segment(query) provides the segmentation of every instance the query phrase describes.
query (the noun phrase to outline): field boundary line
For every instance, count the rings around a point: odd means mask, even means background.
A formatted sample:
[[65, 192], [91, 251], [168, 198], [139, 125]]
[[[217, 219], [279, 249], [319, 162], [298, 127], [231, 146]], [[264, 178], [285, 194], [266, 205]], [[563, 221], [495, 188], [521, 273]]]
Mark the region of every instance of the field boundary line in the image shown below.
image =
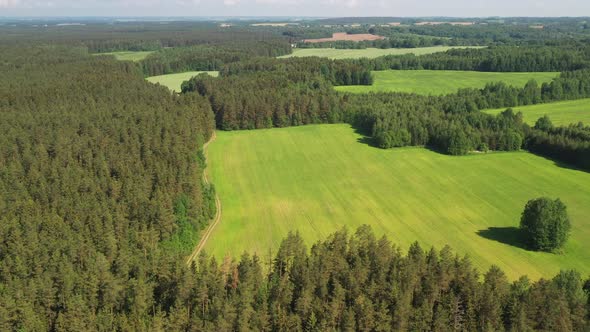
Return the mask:
[[[189, 256], [186, 262], [187, 265], [190, 266], [192, 262], [196, 259], [206, 244], [216, 225], [220, 222], [221, 218], [221, 203], [218, 195], [216, 191], [215, 196], [216, 213], [212, 221], [203, 234], [197, 245], [193, 251]], [[209, 144], [215, 140], [217, 136], [215, 130], [208, 142], [203, 145], [203, 149], [207, 166], [203, 172], [203, 180], [205, 184], [209, 185], [210, 183], [208, 170], [209, 168], [208, 148]]]

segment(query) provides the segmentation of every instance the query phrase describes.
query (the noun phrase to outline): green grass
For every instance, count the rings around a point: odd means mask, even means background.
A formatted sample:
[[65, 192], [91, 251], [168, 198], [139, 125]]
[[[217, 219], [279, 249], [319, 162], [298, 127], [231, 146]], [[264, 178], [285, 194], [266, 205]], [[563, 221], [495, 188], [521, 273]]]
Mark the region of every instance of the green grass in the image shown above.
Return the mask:
[[370, 86], [345, 86], [335, 87], [339, 91], [358, 93], [381, 92], [400, 92], [415, 93], [425, 95], [441, 95], [453, 93], [462, 88], [483, 88], [488, 82], [494, 82], [503, 81], [511, 85], [522, 87], [531, 79], [536, 79], [538, 83], [547, 82], [560, 74], [556, 73], [537, 72], [531, 73], [508, 73], [464, 71], [420, 70], [389, 70], [385, 71], [377, 71], [373, 72], [374, 78], [374, 84]]
[[[581, 99], [577, 100], [551, 103], [526, 106], [521, 106], [512, 108], [516, 111], [522, 111], [525, 122], [526, 122], [532, 125], [541, 117], [548, 114], [554, 125], [566, 125], [582, 121], [586, 125], [590, 124], [590, 99]], [[497, 114], [505, 110], [506, 108], [491, 110], [484, 111], [491, 114]]]
[[313, 56], [322, 57], [326, 57], [332, 59], [368, 58], [374, 58], [389, 55], [399, 55], [408, 54], [423, 55], [446, 51], [450, 49], [459, 48], [481, 48], [479, 47], [472, 47], [462, 46], [458, 47], [440, 46], [433, 47], [413, 48], [402, 48], [380, 49], [376, 48], [358, 49], [344, 49], [324, 48], [294, 49], [292, 54], [280, 57], [280, 58], [299, 57], [309, 57]]
[[190, 72], [187, 72], [172, 74], [148, 77], [147, 80], [154, 84], [158, 83], [167, 87], [173, 91], [180, 92], [182, 83], [201, 73], [206, 73], [212, 76], [217, 77], [219, 72], [215, 71], [210, 71], [206, 72], [198, 71], [194, 71]]
[[[551, 161], [525, 152], [478, 154], [456, 157], [439, 154], [422, 148], [378, 149], [359, 142], [361, 138], [349, 125], [315, 125], [291, 128], [248, 131], [218, 132], [218, 139], [210, 145], [208, 165], [222, 205], [222, 218], [204, 249], [221, 259], [226, 255], [239, 257], [243, 251], [256, 252], [265, 260], [276, 251], [280, 241], [290, 231], [299, 231], [309, 245], [346, 225], [352, 231], [362, 224], [370, 224], [378, 235], [385, 234], [405, 251], [413, 241], [419, 241], [424, 247], [435, 246], [439, 249], [448, 244], [460, 254], [469, 254], [476, 266], [485, 270], [492, 264], [499, 265], [511, 279], [526, 273], [533, 278], [548, 277], [565, 268], [574, 268], [587, 275], [590, 271], [590, 173], [559, 167]], [[531, 252], [510, 244], [515, 233], [508, 227], [516, 227], [525, 204], [530, 199], [542, 196], [559, 197], [567, 204], [573, 227], [572, 235], [562, 254]], [[490, 232], [486, 237], [477, 234], [491, 227], [504, 228]]]
[[144, 59], [154, 51], [139, 51], [135, 52], [131, 51], [121, 51], [123, 52], [119, 52], [99, 53], [94, 55], [114, 55], [117, 60], [124, 61], [136, 61], [134, 62], [140, 61]]

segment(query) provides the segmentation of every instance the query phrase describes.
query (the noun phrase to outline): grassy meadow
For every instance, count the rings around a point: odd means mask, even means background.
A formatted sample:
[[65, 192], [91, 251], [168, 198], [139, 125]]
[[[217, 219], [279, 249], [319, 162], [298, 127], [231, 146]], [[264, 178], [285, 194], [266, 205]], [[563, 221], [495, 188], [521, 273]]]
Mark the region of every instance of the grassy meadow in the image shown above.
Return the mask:
[[294, 49], [292, 54], [282, 56], [279, 58], [300, 57], [310, 57], [314, 56], [321, 57], [326, 57], [332, 59], [372, 58], [390, 55], [399, 55], [408, 54], [423, 55], [446, 51], [455, 48], [472, 48], [474, 47], [461, 46], [457, 47], [447, 46], [436, 46], [432, 47], [412, 48], [400, 48], [380, 49], [376, 48], [356, 49], [344, 49], [324, 48]]
[[[590, 124], [590, 99], [582, 99], [578, 100], [542, 104], [514, 107], [513, 110], [522, 112], [523, 114], [524, 121], [533, 126], [537, 120], [545, 115], [549, 116], [554, 125], [567, 125], [573, 123], [577, 123], [581, 121], [586, 125]], [[500, 109], [488, 110], [484, 111], [491, 114], [497, 114], [505, 110], [506, 108]]]
[[155, 76], [145, 78], [150, 82], [155, 84], [158, 83], [167, 87], [172, 91], [181, 92], [181, 86], [183, 82], [189, 80], [193, 77], [198, 75], [202, 73], [206, 73], [212, 76], [217, 77], [219, 73], [216, 71], [194, 71], [190, 72], [187, 72], [171, 74]]
[[430, 70], [388, 70], [386, 71], [374, 71], [374, 84], [370, 86], [340, 86], [335, 88], [339, 91], [358, 93], [381, 92], [403, 92], [420, 94], [425, 95], [441, 95], [453, 93], [462, 88], [483, 88], [487, 83], [502, 81], [514, 86], [522, 87], [531, 79], [535, 79], [539, 84], [550, 81], [560, 73], [535, 72], [531, 73], [513, 73], [462, 71]]
[[96, 55], [111, 55], [115, 56], [116, 59], [122, 61], [133, 61], [135, 62], [140, 61], [144, 59], [154, 51], [123, 51], [119, 52], [99, 53], [95, 54]]
[[[499, 265], [511, 279], [526, 273], [531, 278], [548, 277], [565, 268], [575, 268], [585, 275], [590, 273], [590, 173], [559, 167], [553, 162], [526, 152], [478, 154], [456, 157], [439, 154], [423, 148], [378, 149], [361, 142], [362, 138], [348, 125], [315, 125], [291, 128], [248, 131], [218, 132], [217, 140], [209, 146], [209, 166], [222, 206], [222, 218], [204, 249], [222, 259], [226, 254], [238, 258], [244, 251], [255, 252], [264, 259], [275, 253], [281, 239], [290, 231], [299, 231], [309, 244], [345, 226], [351, 231], [363, 224], [370, 224], [378, 235], [385, 234], [405, 251], [413, 241], [419, 241], [425, 249], [433, 245], [440, 249], [448, 243], [459, 254], [469, 254], [476, 266], [485, 270], [492, 264]], [[515, 229], [526, 201], [540, 196], [559, 197], [567, 204], [573, 227], [572, 235], [562, 254], [542, 253], [527, 251], [517, 242]]]

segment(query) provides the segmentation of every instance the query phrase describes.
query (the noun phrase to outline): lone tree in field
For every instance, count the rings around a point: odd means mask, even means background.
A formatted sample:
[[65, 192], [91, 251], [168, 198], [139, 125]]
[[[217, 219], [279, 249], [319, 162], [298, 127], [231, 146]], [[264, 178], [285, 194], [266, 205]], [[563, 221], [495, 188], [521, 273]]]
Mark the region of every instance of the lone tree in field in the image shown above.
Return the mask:
[[530, 200], [526, 205], [521, 218], [520, 226], [527, 241], [532, 249], [540, 251], [552, 251], [561, 248], [567, 240], [571, 227], [570, 222], [565, 205], [559, 199], [553, 200], [543, 197], [536, 199]]

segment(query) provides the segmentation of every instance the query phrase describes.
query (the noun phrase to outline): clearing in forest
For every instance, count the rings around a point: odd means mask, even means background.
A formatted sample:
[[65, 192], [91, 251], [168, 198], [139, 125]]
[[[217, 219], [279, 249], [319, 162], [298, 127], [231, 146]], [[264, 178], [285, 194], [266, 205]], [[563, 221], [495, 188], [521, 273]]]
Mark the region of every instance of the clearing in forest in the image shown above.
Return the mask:
[[216, 77], [218, 76], [219, 72], [215, 71], [190, 71], [192, 72], [187, 72], [171, 74], [155, 76], [150, 77], [146, 78], [149, 82], [154, 83], [158, 83], [169, 88], [171, 90], [176, 92], [180, 92], [182, 83], [189, 80], [193, 77], [198, 75], [202, 73], [206, 73], [211, 76]]
[[305, 39], [304, 42], [309, 43], [321, 43], [326, 42], [347, 41], [367, 41], [382, 40], [386, 38], [378, 35], [368, 34], [349, 34], [345, 32], [339, 32], [337, 33], [333, 33], [332, 37], [328, 38], [309, 39]]
[[280, 58], [299, 57], [309, 57], [313, 56], [322, 57], [326, 57], [332, 59], [343, 59], [366, 58], [375, 58], [390, 55], [400, 55], [409, 54], [422, 55], [440, 52], [444, 52], [450, 49], [461, 48], [475, 48], [465, 46], [459, 47], [437, 46], [432, 47], [412, 48], [397, 48], [381, 49], [377, 48], [355, 49], [314, 48], [302, 48], [294, 49], [292, 54], [280, 57]]
[[143, 60], [149, 55], [155, 51], [123, 51], [119, 52], [99, 53], [95, 54], [95, 55], [99, 56], [100, 55], [111, 55], [115, 56], [116, 59], [122, 61], [132, 61], [137, 62]]
[[531, 79], [535, 79], [539, 85], [545, 82], [549, 82], [560, 73], [544, 72], [532, 72], [516, 73], [464, 71], [432, 70], [389, 70], [385, 71], [374, 71], [374, 84], [370, 86], [338, 86], [335, 90], [354, 93], [385, 92], [403, 92], [420, 94], [425, 95], [441, 95], [453, 93], [462, 88], [482, 88], [488, 83], [501, 81], [513, 86], [522, 87]]
[[[590, 99], [582, 99], [578, 100], [532, 105], [512, 107], [515, 112], [519, 111], [523, 113], [523, 117], [525, 122], [533, 126], [537, 120], [545, 115], [548, 115], [554, 125], [561, 125], [576, 124], [581, 121], [586, 125], [590, 125]], [[506, 108], [500, 109], [488, 110], [484, 111], [491, 114], [497, 114], [505, 110]]]
[[[282, 238], [290, 231], [298, 231], [309, 245], [346, 225], [351, 232], [364, 223], [370, 225], [379, 236], [385, 234], [405, 251], [413, 241], [419, 241], [424, 248], [435, 246], [439, 249], [448, 244], [461, 255], [469, 254], [475, 266], [485, 270], [492, 264], [499, 265], [511, 279], [527, 273], [531, 278], [551, 277], [561, 269], [575, 268], [586, 276], [590, 271], [590, 219], [590, 173], [558, 166], [553, 161], [524, 152], [476, 154], [459, 157], [444, 155], [422, 148], [378, 149], [363, 143], [363, 138], [348, 125], [312, 125], [292, 128], [245, 131], [218, 132], [217, 140], [209, 146], [209, 163], [211, 177], [223, 206], [223, 217], [208, 240], [205, 250], [220, 259], [227, 255], [238, 257], [245, 251], [255, 252], [265, 260], [275, 253]], [[517, 240], [515, 231], [526, 201], [540, 196], [559, 197], [567, 204], [573, 227], [571, 237], [562, 254], [532, 252], [523, 249]]]

